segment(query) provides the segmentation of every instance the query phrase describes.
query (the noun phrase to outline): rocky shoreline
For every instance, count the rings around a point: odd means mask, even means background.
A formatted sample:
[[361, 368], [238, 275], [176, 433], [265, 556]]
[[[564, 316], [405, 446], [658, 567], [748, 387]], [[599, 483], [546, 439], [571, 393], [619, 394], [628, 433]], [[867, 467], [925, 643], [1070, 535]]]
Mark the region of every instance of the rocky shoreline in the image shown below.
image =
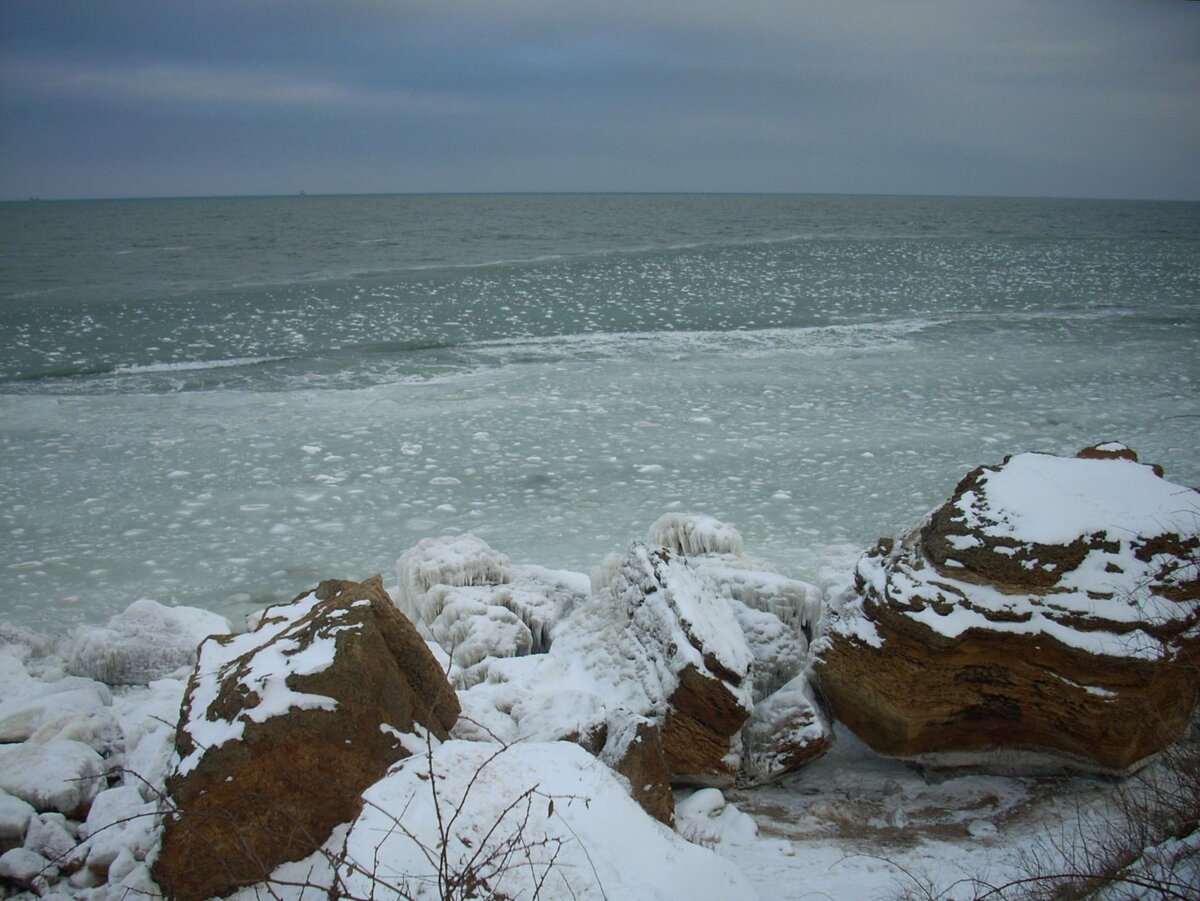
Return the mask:
[[[728, 897], [748, 890], [736, 867], [687, 840], [697, 817], [717, 816], [719, 789], [772, 784], [828, 753], [839, 721], [877, 753], [930, 768], [1015, 773], [1075, 771], [1123, 778], [1146, 765], [1188, 727], [1200, 688], [1200, 496], [1112, 441], [1070, 458], [1022, 453], [966, 474], [949, 499], [911, 532], [865, 552], [841, 585], [818, 586], [781, 575], [746, 553], [737, 530], [708, 516], [669, 514], [589, 576], [513, 562], [471, 534], [427, 540], [401, 555], [391, 595], [378, 576], [361, 583], [331, 580], [261, 614], [241, 633], [212, 613], [139, 601], [104, 627], [81, 630], [58, 644], [7, 626], [0, 637], [0, 876], [8, 892], [104, 901], [135, 891], [197, 901], [270, 884], [287, 898], [331, 887], [366, 896], [375, 882], [428, 898], [468, 870], [485, 890], [515, 896], [592, 897], [637, 884], [640, 897]], [[677, 806], [680, 788], [701, 788]]]

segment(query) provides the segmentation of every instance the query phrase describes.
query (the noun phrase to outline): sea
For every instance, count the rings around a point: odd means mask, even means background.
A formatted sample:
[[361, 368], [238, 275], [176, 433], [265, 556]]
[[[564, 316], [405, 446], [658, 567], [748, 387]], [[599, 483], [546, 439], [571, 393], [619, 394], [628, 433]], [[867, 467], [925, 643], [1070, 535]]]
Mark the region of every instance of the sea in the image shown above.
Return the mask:
[[791, 576], [818, 581], [833, 562], [917, 525], [970, 469], [1028, 450], [1068, 454], [1099, 441], [1122, 440], [1180, 484], [1200, 485], [1200, 204], [1046, 199], [771, 195], [563, 195], [313, 196], [3, 203], [0, 215], [0, 620], [43, 631], [103, 621], [140, 597], [216, 610], [233, 619], [305, 591], [320, 579], [383, 576], [391, 585], [398, 554], [425, 538], [472, 532], [515, 561], [587, 572], [671, 511], [711, 514], [740, 530], [749, 553]]

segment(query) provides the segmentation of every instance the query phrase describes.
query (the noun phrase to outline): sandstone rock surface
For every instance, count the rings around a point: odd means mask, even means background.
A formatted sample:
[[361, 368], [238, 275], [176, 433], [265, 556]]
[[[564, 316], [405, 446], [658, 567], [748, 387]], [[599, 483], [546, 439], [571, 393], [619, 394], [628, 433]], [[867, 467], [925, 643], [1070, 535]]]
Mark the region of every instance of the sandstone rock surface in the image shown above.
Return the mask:
[[1078, 459], [1025, 453], [970, 472], [948, 501], [902, 541], [883, 541], [857, 564], [857, 589], [831, 614], [826, 631], [816, 645], [816, 673], [835, 714], [877, 751], [934, 766], [972, 765], [998, 769], [1065, 767], [1118, 775], [1137, 767], [1181, 733], [1192, 712], [1200, 685], [1200, 493], [1167, 481], [1122, 446], [1112, 443], [1088, 449]]
[[662, 747], [661, 728], [653, 721], [643, 718], [631, 718], [623, 724], [624, 728], [609, 738], [599, 758], [629, 781], [631, 796], [651, 816], [668, 826], [674, 825], [674, 800], [671, 789], [670, 773]]
[[166, 784], [177, 810], [166, 819], [161, 851], [153, 876], [170, 897], [187, 901], [211, 898], [259, 881], [282, 861], [301, 859], [322, 845], [335, 825], [354, 819], [361, 807], [361, 792], [382, 777], [392, 763], [425, 749], [425, 732], [444, 739], [459, 713], [458, 701], [426, 644], [393, 604], [377, 577], [362, 583], [328, 581], [288, 605], [270, 608], [253, 633], [209, 637], [201, 646], [197, 666], [189, 683], [176, 739], [180, 763]]

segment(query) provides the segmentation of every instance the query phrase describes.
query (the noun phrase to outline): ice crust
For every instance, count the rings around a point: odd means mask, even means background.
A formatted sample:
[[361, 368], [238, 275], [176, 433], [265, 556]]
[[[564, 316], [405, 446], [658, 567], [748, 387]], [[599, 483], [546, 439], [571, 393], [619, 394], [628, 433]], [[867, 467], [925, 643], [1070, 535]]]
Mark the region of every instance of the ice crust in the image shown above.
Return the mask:
[[516, 565], [477, 536], [467, 535], [426, 539], [403, 553], [397, 562], [398, 589], [396, 593], [397, 606], [450, 656], [455, 668], [450, 674], [457, 687], [465, 688], [484, 680], [495, 659], [545, 653], [552, 643], [554, 630], [562, 615], [580, 603], [588, 595], [587, 576], [533, 565]]
[[208, 611], [189, 607], [168, 607], [148, 599], [141, 599], [133, 603], [123, 612], [111, 618], [106, 626], [80, 627], [75, 630], [65, 655], [69, 671], [73, 674], [98, 680], [111, 685], [142, 684], [167, 676], [182, 668], [190, 668], [195, 663], [197, 646], [206, 636], [231, 632], [231, 625], [225, 617]]

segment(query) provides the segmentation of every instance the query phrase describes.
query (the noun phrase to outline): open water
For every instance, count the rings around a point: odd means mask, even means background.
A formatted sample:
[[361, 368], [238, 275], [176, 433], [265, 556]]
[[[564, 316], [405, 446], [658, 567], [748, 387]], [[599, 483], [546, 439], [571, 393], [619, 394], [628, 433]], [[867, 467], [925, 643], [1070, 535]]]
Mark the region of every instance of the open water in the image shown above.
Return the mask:
[[669, 510], [708, 512], [740, 528], [750, 551], [795, 576], [813, 579], [834, 546], [861, 546], [914, 525], [970, 468], [1025, 449], [1069, 453], [1100, 440], [1124, 440], [1182, 484], [1200, 484], [1200, 203], [825, 196], [490, 195], [249, 198], [0, 204], [0, 618], [48, 630], [103, 619], [140, 597], [208, 607], [235, 618], [328, 577], [392, 576], [395, 557], [423, 537], [471, 530], [516, 560], [586, 571]]

